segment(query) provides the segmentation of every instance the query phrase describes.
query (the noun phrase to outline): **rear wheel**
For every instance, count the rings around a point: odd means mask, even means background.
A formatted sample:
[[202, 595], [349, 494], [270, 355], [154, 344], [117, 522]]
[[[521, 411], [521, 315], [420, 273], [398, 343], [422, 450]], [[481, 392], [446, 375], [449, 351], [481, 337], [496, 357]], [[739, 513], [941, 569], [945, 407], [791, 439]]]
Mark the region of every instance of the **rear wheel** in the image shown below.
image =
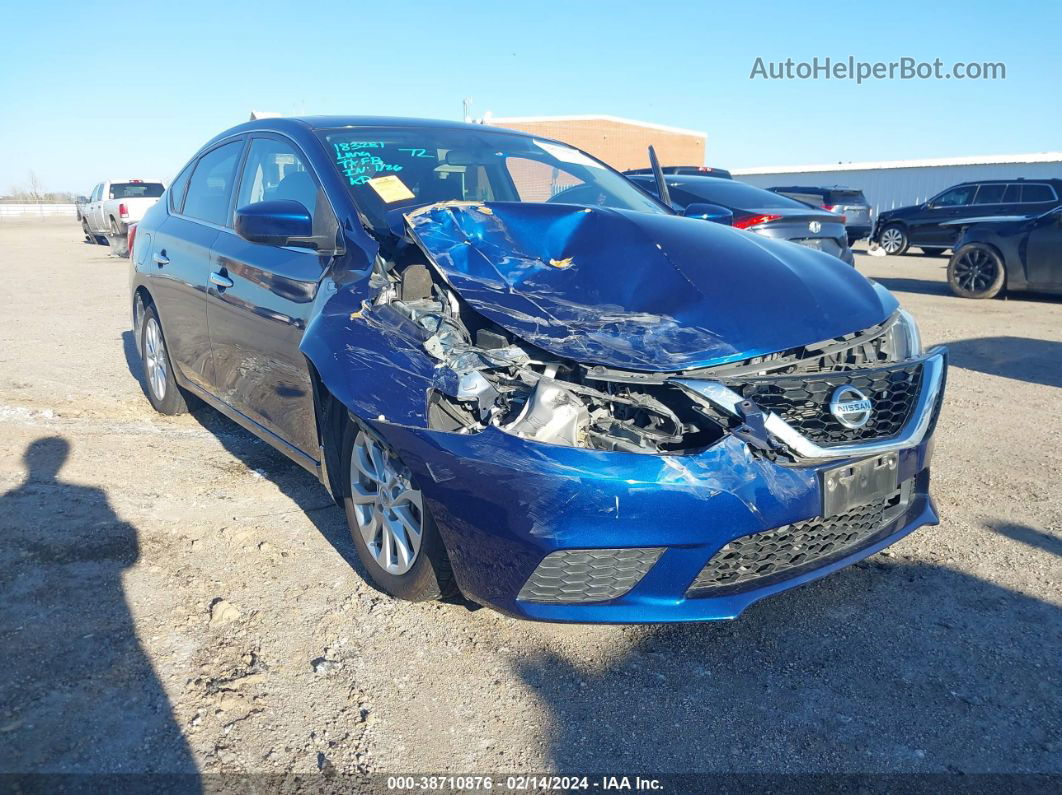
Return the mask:
[[110, 233], [112, 237], [119, 237], [124, 234], [121, 230], [121, 225], [112, 217], [109, 221]]
[[457, 591], [445, 548], [419, 488], [415, 484], [411, 474], [394, 452], [368, 429], [348, 421], [345, 428], [342, 448], [344, 496], [343, 501], [348, 524], [359, 556], [374, 583], [383, 591], [393, 596], [410, 601], [424, 601], [451, 596]]
[[946, 248], [932, 247], [926, 247], [922, 246], [924, 247], [920, 247], [922, 254], [928, 256], [940, 256], [945, 252]]
[[909, 246], [909, 239], [903, 227], [898, 225], [892, 225], [886, 227], [882, 232], [879, 241], [880, 247], [889, 255], [900, 255], [906, 252]]
[[978, 244], [969, 244], [959, 249], [952, 257], [949, 263], [947, 272], [949, 285], [953, 293], [960, 297], [978, 299], [988, 299], [996, 296], [1002, 288], [1005, 280], [1005, 270], [1003, 262], [997, 252], [986, 246]]
[[184, 395], [175, 380], [172, 366], [156, 310], [153, 305], [149, 304], [144, 307], [141, 347], [144, 370], [144, 388], [150, 403], [159, 413], [170, 415], [185, 413], [188, 409]]

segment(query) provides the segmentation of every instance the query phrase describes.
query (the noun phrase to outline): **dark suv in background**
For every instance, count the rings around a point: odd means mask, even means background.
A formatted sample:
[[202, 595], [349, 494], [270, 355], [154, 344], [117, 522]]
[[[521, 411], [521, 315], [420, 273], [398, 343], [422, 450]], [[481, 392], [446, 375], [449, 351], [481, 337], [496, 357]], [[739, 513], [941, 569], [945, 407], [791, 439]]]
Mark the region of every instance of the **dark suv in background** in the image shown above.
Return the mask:
[[1027, 180], [1019, 178], [1011, 180], [985, 180], [962, 183], [947, 189], [920, 205], [899, 208], [879, 213], [871, 240], [878, 243], [886, 254], [904, 254], [910, 246], [917, 246], [927, 255], [937, 255], [952, 247], [962, 225], [955, 222], [968, 218], [972, 219], [995, 218], [1002, 216], [1025, 217], [1040, 215], [1062, 204], [1062, 179]]
[[811, 206], [846, 216], [845, 224], [849, 245], [869, 236], [872, 228], [870, 205], [861, 190], [841, 186], [819, 187], [792, 186], [794, 187], [773, 187], [768, 189]]

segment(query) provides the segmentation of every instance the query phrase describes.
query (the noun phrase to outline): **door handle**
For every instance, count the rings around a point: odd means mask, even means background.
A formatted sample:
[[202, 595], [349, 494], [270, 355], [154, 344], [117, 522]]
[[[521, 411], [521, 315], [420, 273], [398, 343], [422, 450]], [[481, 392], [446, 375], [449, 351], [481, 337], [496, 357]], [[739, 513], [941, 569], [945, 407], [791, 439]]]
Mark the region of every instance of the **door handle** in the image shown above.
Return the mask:
[[161, 267], [169, 264], [171, 262], [164, 252], [154, 254], [153, 259], [156, 264]]
[[233, 287], [233, 281], [226, 276], [218, 272], [211, 272], [210, 277], [210, 282], [218, 287], [222, 289]]

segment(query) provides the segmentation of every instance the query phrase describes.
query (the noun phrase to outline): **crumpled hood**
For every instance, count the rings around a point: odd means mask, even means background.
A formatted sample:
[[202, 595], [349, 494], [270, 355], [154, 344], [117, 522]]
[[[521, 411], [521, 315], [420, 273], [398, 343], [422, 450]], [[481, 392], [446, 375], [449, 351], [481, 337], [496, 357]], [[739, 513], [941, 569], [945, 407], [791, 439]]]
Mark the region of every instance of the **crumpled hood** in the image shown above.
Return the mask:
[[449, 284], [475, 310], [526, 341], [557, 355], [586, 364], [642, 371], [683, 370], [775, 352], [861, 330], [884, 320], [897, 307], [894, 298], [876, 289], [852, 267], [827, 254], [698, 219], [567, 205], [500, 203], [431, 205], [406, 215], [411, 234]]

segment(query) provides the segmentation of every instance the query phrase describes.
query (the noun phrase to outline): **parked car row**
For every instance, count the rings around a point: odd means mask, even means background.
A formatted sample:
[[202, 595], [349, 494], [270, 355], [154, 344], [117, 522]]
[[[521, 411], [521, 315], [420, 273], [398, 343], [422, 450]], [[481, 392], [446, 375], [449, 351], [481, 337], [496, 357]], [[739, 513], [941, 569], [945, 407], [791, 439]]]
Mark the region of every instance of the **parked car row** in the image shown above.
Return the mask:
[[[727, 222], [740, 229], [746, 229], [769, 238], [788, 240], [836, 256], [850, 265], [854, 264], [844, 217], [832, 211], [812, 208], [806, 203], [735, 180], [701, 176], [668, 176], [666, 182], [672, 206], [681, 213], [694, 204], [710, 204], [725, 209], [729, 215]], [[630, 180], [659, 199], [659, 190], [654, 176], [637, 174], [627, 176]]]
[[140, 223], [133, 243], [130, 305], [148, 401], [163, 414], [179, 414], [194, 397], [221, 411], [313, 473], [344, 508], [357, 553], [377, 588], [398, 597], [422, 601], [455, 593], [518, 617], [595, 623], [732, 619], [752, 603], [857, 562], [938, 518], [929, 491], [932, 433], [944, 391], [946, 350], [923, 350], [916, 323], [891, 294], [827, 251], [848, 249], [841, 216], [736, 181], [673, 173], [664, 182], [682, 211], [656, 198], [642, 175], [624, 175], [565, 143], [480, 125], [400, 119], [319, 117], [259, 119], [222, 132], [198, 151]]

